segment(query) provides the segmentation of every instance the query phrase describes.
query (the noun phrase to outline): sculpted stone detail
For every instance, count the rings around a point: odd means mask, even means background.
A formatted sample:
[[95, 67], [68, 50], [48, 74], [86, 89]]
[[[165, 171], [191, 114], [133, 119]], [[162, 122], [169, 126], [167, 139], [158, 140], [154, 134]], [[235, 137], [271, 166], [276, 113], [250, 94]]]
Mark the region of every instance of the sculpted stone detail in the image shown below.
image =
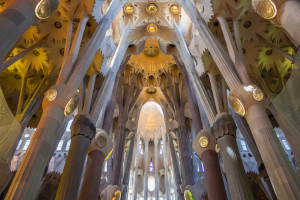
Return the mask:
[[66, 85], [55, 85], [48, 89], [48, 91], [46, 91], [44, 95], [45, 97], [43, 103], [43, 109], [45, 109], [48, 105], [53, 104], [57, 105], [58, 106], [63, 110], [65, 110], [65, 115], [70, 115], [76, 108], [78, 104], [79, 95], [77, 90]]
[[[208, 129], [204, 129], [200, 131], [194, 140], [192, 144], [192, 146], [197, 155], [201, 158], [202, 153], [207, 150], [210, 150], [215, 151], [216, 142], [214, 137], [211, 132], [212, 131]], [[206, 144], [201, 146], [199, 142], [201, 142], [201, 144]]]
[[232, 118], [229, 114], [225, 113], [221, 113], [216, 116], [216, 120], [212, 128], [212, 131], [215, 136], [217, 141], [218, 141], [219, 138], [221, 138], [226, 135], [230, 135], [234, 137], [235, 137], [235, 133], [236, 129], [234, 122]]
[[228, 98], [228, 100], [233, 110], [242, 116], [246, 115], [247, 113], [248, 108], [255, 104], [260, 102], [264, 100], [264, 95], [263, 93], [258, 86], [252, 85], [240, 85], [231, 89]]
[[88, 150], [88, 153], [92, 152], [97, 150], [103, 152], [105, 155], [106, 157], [111, 152], [113, 147], [111, 139], [108, 136], [105, 130], [101, 129], [97, 129], [96, 134], [93, 140], [92, 140]]
[[96, 130], [95, 126], [90, 117], [86, 114], [80, 114], [75, 117], [71, 128], [72, 130], [72, 134], [71, 136], [72, 138], [76, 136], [80, 135], [87, 138], [91, 141], [92, 139], [95, 135]]

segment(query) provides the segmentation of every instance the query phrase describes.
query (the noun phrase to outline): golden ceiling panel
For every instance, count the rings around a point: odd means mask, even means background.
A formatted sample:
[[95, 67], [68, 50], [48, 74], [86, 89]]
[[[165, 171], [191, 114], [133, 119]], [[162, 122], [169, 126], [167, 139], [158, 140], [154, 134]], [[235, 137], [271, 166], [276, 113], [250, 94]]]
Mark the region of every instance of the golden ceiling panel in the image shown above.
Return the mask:
[[167, 66], [172, 66], [170, 65], [175, 64], [175, 62], [172, 56], [163, 54], [159, 49], [158, 40], [154, 39], [147, 39], [145, 42], [145, 46], [144, 50], [141, 54], [137, 55], [133, 55], [129, 61], [129, 63], [140, 68], [144, 69], [146, 74], [153, 74], [158, 72], [158, 70], [163, 68]]

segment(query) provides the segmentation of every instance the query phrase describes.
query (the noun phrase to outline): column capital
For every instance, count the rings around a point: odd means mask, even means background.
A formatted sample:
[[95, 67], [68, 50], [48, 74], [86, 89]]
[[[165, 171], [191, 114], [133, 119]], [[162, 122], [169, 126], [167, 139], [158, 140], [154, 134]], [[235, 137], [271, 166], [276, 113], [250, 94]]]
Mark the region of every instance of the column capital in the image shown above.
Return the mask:
[[77, 89], [71, 87], [66, 85], [55, 85], [50, 88], [44, 93], [44, 98], [42, 106], [44, 111], [46, 107], [50, 105], [55, 105], [59, 107], [64, 111], [64, 115], [67, 116], [74, 112], [79, 102], [79, 94], [77, 90]]
[[94, 151], [101, 151], [105, 156], [106, 157], [111, 151], [113, 147], [112, 141], [111, 140], [108, 136], [108, 135], [105, 130], [97, 128], [95, 137], [92, 140], [90, 145], [88, 149], [88, 154]]
[[192, 144], [192, 146], [194, 150], [200, 159], [201, 157], [203, 152], [210, 150], [215, 151], [216, 146], [216, 142], [214, 137], [212, 134], [210, 129], [202, 129], [197, 135]]
[[75, 137], [80, 135], [87, 138], [91, 141], [94, 138], [96, 130], [95, 126], [90, 116], [91, 115], [89, 115], [85, 113], [78, 113], [80, 114], [76, 115], [73, 121], [71, 128], [71, 138]]
[[229, 95], [228, 96], [228, 100], [230, 105], [235, 112], [242, 116], [246, 116], [248, 110], [252, 105], [265, 102], [264, 101], [264, 94], [258, 86], [254, 85], [238, 85], [240, 86], [233, 87], [230, 91]]
[[217, 113], [216, 119], [213, 125], [212, 130], [213, 133], [217, 141], [219, 140], [217, 139], [224, 137], [222, 136], [229, 135], [235, 137], [236, 131], [236, 130], [235, 126], [234, 121], [230, 114], [226, 113], [219, 113], [218, 115]]

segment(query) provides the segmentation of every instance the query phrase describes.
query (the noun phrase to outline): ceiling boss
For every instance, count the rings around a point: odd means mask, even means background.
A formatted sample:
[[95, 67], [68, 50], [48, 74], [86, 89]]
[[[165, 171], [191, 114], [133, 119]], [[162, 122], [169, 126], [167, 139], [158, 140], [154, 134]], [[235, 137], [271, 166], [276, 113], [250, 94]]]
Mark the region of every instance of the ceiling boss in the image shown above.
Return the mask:
[[124, 13], [129, 14], [127, 15], [133, 14], [134, 10], [134, 9], [132, 4], [126, 3], [123, 8]]
[[170, 12], [175, 15], [178, 14], [182, 13], [181, 12], [181, 8], [179, 4], [172, 4], [170, 7]]
[[157, 30], [157, 26], [154, 24], [149, 24], [147, 27], [147, 31], [150, 33], [155, 33]]
[[157, 12], [158, 8], [156, 4], [154, 3], [148, 3], [146, 7], [146, 10], [148, 14], [155, 14]]

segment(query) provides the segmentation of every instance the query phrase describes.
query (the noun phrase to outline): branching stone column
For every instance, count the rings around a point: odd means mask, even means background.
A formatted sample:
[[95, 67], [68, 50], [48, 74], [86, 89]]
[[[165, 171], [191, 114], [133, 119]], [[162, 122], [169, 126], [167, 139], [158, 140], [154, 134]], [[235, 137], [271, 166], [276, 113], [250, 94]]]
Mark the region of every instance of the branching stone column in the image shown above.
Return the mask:
[[216, 121], [213, 126], [213, 132], [215, 136], [220, 149], [221, 156], [224, 164], [227, 179], [230, 191], [231, 197], [233, 200], [248, 199], [254, 199], [248, 181], [242, 162], [236, 141], [235, 134], [235, 125], [233, 120], [229, 114], [225, 113], [217, 114]]
[[[104, 159], [108, 156], [112, 149], [112, 143], [107, 134], [103, 129], [97, 129], [97, 132], [88, 149], [88, 156], [85, 169], [84, 178], [82, 184], [79, 200], [83, 200], [87, 199], [92, 200], [97, 200], [99, 195], [100, 179], [102, 171]], [[99, 177], [99, 179], [96, 179], [92, 177]]]
[[[300, 34], [298, 28], [300, 24], [300, 5], [299, 1], [295, 0], [280, 0], [274, 1], [252, 0], [252, 5], [254, 9], [260, 16], [266, 19], [271, 19], [271, 21], [274, 20], [282, 26], [297, 43], [298, 46], [300, 43]], [[267, 8], [269, 12], [265, 12]]]
[[278, 199], [300, 199], [300, 181], [291, 165], [285, 152], [279, 141], [269, 120], [266, 114], [265, 109], [262, 104], [263, 98], [263, 93], [257, 86], [251, 85], [241, 85], [240, 87], [236, 87], [231, 90], [229, 94], [229, 102], [234, 111], [243, 116], [244, 115], [247, 120], [256, 143], [263, 160]]
[[85, 162], [86, 154], [91, 141], [94, 138], [96, 130], [95, 126], [91, 119], [89, 115], [83, 113], [78, 115], [74, 119], [72, 127], [71, 140], [70, 150], [69, 150], [63, 172], [55, 199], [59, 200], [61, 199], [72, 200], [78, 198], [78, 193], [82, 174]]
[[226, 200], [227, 198], [225, 189], [223, 181], [219, 164], [218, 156], [215, 150], [216, 145], [215, 140], [210, 131], [211, 130], [204, 129], [199, 132], [197, 136], [194, 140], [192, 145], [194, 150], [202, 161], [204, 165], [204, 171], [206, 182], [208, 197], [211, 200]]
[[[0, 34], [0, 61], [2, 61], [12, 48], [19, 39], [29, 27], [39, 20], [36, 15], [35, 10], [37, 5], [39, 5], [40, 0], [16, 0], [9, 2], [7, 2], [11, 4], [0, 14], [0, 27], [1, 25]], [[58, 0], [50, 0], [48, 6], [50, 12], [43, 13], [47, 16], [42, 16], [45, 18], [49, 17], [54, 13], [58, 6]]]
[[[69, 115], [74, 111], [77, 106], [79, 101], [79, 97], [77, 93], [77, 89], [81, 83], [96, 53], [99, 49], [99, 47], [109, 28], [111, 23], [125, 2], [125, 0], [120, 0], [118, 1], [112, 1], [106, 13], [100, 21], [93, 35], [88, 43], [83, 47], [78, 60], [77, 61], [72, 72], [65, 74], [64, 72], [64, 77], [69, 77], [68, 79], [49, 89], [48, 92], [51, 91], [51, 95], [49, 96], [48, 100], [44, 100], [43, 105], [44, 111], [38, 126], [27, 151], [24, 157], [17, 173], [9, 189], [6, 199], [32, 199], [36, 194], [45, 169], [50, 157], [51, 152], [55, 145], [58, 130], [66, 114]], [[57, 89], [56, 92], [50, 89]]]
[[149, 134], [147, 131], [145, 141], [144, 158], [144, 200], [147, 200], [148, 198], [148, 176], [149, 168], [148, 157], [149, 147], [148, 149], [149, 145]]
[[[45, 94], [46, 97], [43, 102], [43, 115], [24, 157], [7, 194], [6, 199], [31, 199], [38, 191], [43, 174], [49, 160], [52, 148], [54, 148], [61, 123], [63, 122], [64, 116], [64, 112], [69, 115], [71, 110], [76, 108], [79, 99], [77, 91], [73, 88], [62, 85], [60, 86], [55, 86], [49, 89]], [[68, 102], [72, 102], [72, 105], [67, 106]], [[52, 91], [51, 96], [49, 91]]]

